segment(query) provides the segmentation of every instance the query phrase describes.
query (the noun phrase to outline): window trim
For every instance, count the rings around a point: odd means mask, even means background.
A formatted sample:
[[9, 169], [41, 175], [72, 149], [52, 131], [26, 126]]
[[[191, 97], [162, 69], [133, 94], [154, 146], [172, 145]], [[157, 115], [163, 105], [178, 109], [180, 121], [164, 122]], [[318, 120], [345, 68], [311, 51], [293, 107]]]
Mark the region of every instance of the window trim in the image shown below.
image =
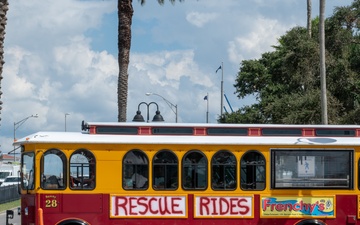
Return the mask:
[[[68, 168], [69, 174], [69, 178], [68, 180], [69, 184], [69, 188], [72, 190], [94, 190], [96, 186], [96, 158], [94, 154], [89, 150], [84, 148], [80, 148], [72, 152], [72, 153], [69, 158], [69, 170]], [[71, 175], [71, 170], [72, 164], [81, 164], [79, 163], [71, 163], [71, 161], [72, 157], [76, 154], [81, 154], [88, 159], [89, 177], [90, 178], [86, 181], [85, 182], [83, 177], [80, 181], [81, 186], [76, 186], [76, 188], [73, 184], [74, 180]], [[83, 185], [84, 181], [85, 183], [89, 182], [90, 183], [90, 187], [84, 186]], [[91, 156], [92, 157], [90, 157], [78, 152], [85, 152]], [[89, 160], [93, 160], [93, 162], [89, 162]], [[85, 163], [80, 163], [83, 164], [87, 164]]]
[[[271, 170], [270, 177], [270, 183], [271, 189], [277, 190], [278, 189], [303, 189], [324, 190], [354, 190], [354, 161], [355, 151], [354, 149], [346, 148], [305, 148], [271, 148], [270, 151]], [[322, 155], [326, 156], [326, 152], [348, 152], [349, 162], [348, 160], [349, 165], [348, 172], [349, 180], [347, 186], [340, 187], [324, 186], [300, 186], [292, 187], [288, 186], [284, 187], [276, 187], [276, 153], [281, 151], [287, 151], [306, 152], [308, 151], [312, 153], [307, 156], [315, 156], [317, 155], [322, 156]]]
[[[207, 156], [201, 151], [199, 150], [194, 149], [187, 152], [184, 155], [181, 162], [181, 175], [182, 173], [181, 182], [182, 180], [181, 185], [182, 189], [187, 190], [199, 190], [197, 191], [206, 190], [208, 187], [208, 179], [209, 171], [208, 167], [209, 165]], [[195, 166], [195, 170], [198, 170], [199, 166], [198, 168], [199, 163], [184, 163], [184, 162], [190, 154], [194, 154], [192, 153], [198, 153], [203, 156], [203, 157], [205, 160], [205, 167], [204, 165], [205, 173], [204, 171], [205, 177], [205, 183], [204, 187], [196, 187], [195, 182], [197, 181], [197, 177], [191, 177], [192, 179], [191, 183], [192, 182], [194, 182], [194, 186], [193, 188], [189, 187], [191, 188], [185, 186], [187, 177], [185, 177], [185, 165]]]
[[[266, 159], [264, 156], [264, 154], [257, 150], [248, 150], [241, 156], [239, 166], [240, 170], [238, 171], [240, 172], [239, 175], [240, 179], [239, 184], [241, 190], [246, 191], [262, 191], [266, 189], [267, 180], [267, 176], [266, 171], [267, 170], [266, 165]], [[257, 167], [262, 166], [264, 170], [262, 171], [263, 177], [263, 181], [261, 182], [257, 182], [257, 180], [254, 181], [255, 188], [249, 188], [247, 189], [243, 188], [242, 177], [242, 169], [244, 166], [247, 167], [254, 167], [255, 169], [255, 174], [252, 175], [256, 177], [256, 175]], [[244, 157], [255, 152], [259, 157], [261, 157], [260, 163], [253, 163], [251, 162], [247, 164], [244, 164], [245, 160]], [[263, 184], [263, 188], [256, 188], [257, 184]], [[246, 176], [248, 176], [248, 172], [246, 172]], [[244, 184], [248, 185], [247, 183]]]
[[[158, 151], [157, 151], [155, 155], [152, 158], [152, 188], [157, 191], [161, 191], [168, 190], [174, 191], [178, 189], [179, 187], [179, 160], [177, 156], [172, 150], [167, 149], [163, 149]], [[162, 187], [157, 187], [155, 183], [157, 175], [156, 177], [155, 175], [156, 171], [155, 168], [156, 166], [160, 166], [165, 167], [165, 172], [163, 176], [164, 178], [164, 186]], [[172, 175], [167, 175], [168, 169], [166, 168], [176, 166], [177, 171], [176, 182], [176, 187], [166, 187], [166, 184], [169, 180], [168, 178], [170, 177], [170, 182]], [[155, 157], [164, 152], [166, 152], [172, 155], [176, 160], [176, 162], [155, 162]]]
[[[122, 188], [127, 191], [141, 191], [148, 190], [150, 185], [149, 184], [149, 179], [150, 171], [149, 173], [150, 164], [148, 155], [143, 151], [139, 149], [131, 149], [126, 152], [122, 158]], [[132, 165], [133, 168], [138, 172], [137, 167], [142, 165], [146, 165], [147, 169], [147, 173], [145, 177], [144, 176], [140, 174], [142, 176], [140, 179], [146, 178], [147, 179], [142, 187], [133, 187], [135, 186], [129, 187], [126, 186], [127, 182], [126, 177], [126, 170], [127, 172], [126, 166], [130, 166], [128, 165]], [[138, 163], [129, 163], [124, 161], [127, 159], [127, 155], [131, 153], [132, 152], [138, 152], [144, 157], [145, 157], [147, 163], [142, 164]], [[132, 176], [136, 175], [135, 176], [135, 180], [137, 180], [136, 177], [137, 172], [134, 172], [131, 175], [131, 180], [133, 180]]]
[[[40, 179], [40, 187], [44, 190], [65, 190], [67, 186], [67, 167], [68, 161], [67, 157], [63, 151], [59, 149], [55, 148], [50, 148], [43, 153], [40, 160], [40, 171], [41, 175]], [[62, 170], [63, 176], [62, 174], [63, 180], [63, 186], [61, 186], [58, 180], [56, 181], [52, 178], [57, 178], [57, 176], [55, 175], [51, 175], [47, 178], [44, 177], [45, 163], [45, 156], [48, 155], [53, 155], [55, 154], [49, 152], [54, 151], [55, 151], [61, 154], [60, 155], [56, 154], [60, 159], [62, 162], [62, 166], [63, 166]], [[47, 184], [47, 179], [50, 179], [50, 184], [52, 184], [51, 186], [47, 187], [44, 185]], [[55, 185], [59, 185], [58, 186], [58, 188], [55, 188]], [[52, 183], [57, 182], [56, 184]]]
[[[237, 168], [238, 162], [234, 153], [228, 150], [227, 150], [223, 149], [225, 150], [220, 150], [216, 151], [213, 155], [211, 159], [210, 168], [210, 177], [211, 189], [215, 191], [233, 191], [237, 189], [238, 183], [238, 179]], [[222, 188], [218, 188], [214, 187], [214, 183], [213, 179], [214, 171], [213, 166], [222, 166], [224, 169], [228, 167], [233, 167], [233, 169], [235, 169], [234, 179], [235, 177], [235, 185], [232, 187], [234, 188], [226, 188], [226, 183], [224, 184]], [[231, 164], [221, 163], [214, 164], [214, 157], [222, 153], [227, 153], [229, 156], [234, 158], [234, 160]], [[227, 176], [224, 176], [223, 180], [225, 180], [225, 177]]]

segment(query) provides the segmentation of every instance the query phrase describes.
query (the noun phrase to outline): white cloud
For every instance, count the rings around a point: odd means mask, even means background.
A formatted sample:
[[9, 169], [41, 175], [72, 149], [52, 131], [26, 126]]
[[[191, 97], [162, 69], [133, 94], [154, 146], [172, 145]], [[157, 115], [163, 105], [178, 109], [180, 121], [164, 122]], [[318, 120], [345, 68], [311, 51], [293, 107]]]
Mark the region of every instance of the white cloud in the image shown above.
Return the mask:
[[146, 73], [149, 78], [150, 83], [155, 85], [166, 86], [168, 85], [174, 88], [178, 89], [181, 78], [187, 77], [194, 85], [211, 86], [212, 84], [211, 80], [204, 74], [200, 70], [197, 65], [194, 61], [194, 52], [191, 50], [184, 50], [182, 51], [167, 51], [157, 52], [150, 54], [139, 54], [135, 53], [131, 55], [130, 71], [129, 75], [135, 75], [141, 72]]
[[[39, 118], [27, 121], [17, 132], [17, 138], [41, 130], [60, 131], [64, 129], [64, 113], [71, 113], [67, 118], [68, 131], [79, 131], [81, 121], [117, 121], [117, 78], [118, 74], [117, 55], [117, 1], [42, 0], [10, 1], [5, 40], [5, 64], [1, 84], [2, 90], [1, 132], [0, 143], [4, 152], [12, 149], [13, 122], [18, 121], [32, 114], [39, 113]], [[152, 92], [162, 95], [171, 102], [178, 105], [179, 122], [205, 122], [207, 102], [202, 99], [209, 92], [209, 104], [210, 122], [214, 123], [220, 111], [220, 75], [214, 73], [220, 62], [224, 62], [224, 89], [234, 109], [248, 103], [247, 99], [236, 99], [233, 85], [241, 60], [257, 57], [265, 51], [271, 50], [271, 45], [276, 44], [276, 39], [286, 31], [293, 24], [304, 24], [305, 16], [305, 1], [283, 1], [277, 0], [256, 2], [248, 0], [225, 0], [220, 3], [216, 0], [186, 1], [182, 3], [160, 5], [155, 1], [149, 1], [142, 7], [137, 1], [133, 1], [134, 10], [133, 28], [142, 32], [133, 32], [129, 72], [128, 121], [131, 121], [141, 101], [156, 101], [166, 122], [173, 122], [176, 118], [168, 105], [158, 96], [145, 96], [145, 92]], [[298, 6], [303, 7], [301, 12]]]
[[278, 21], [260, 17], [254, 21], [253, 30], [246, 35], [237, 36], [234, 40], [230, 41], [228, 45], [228, 49], [229, 59], [234, 63], [240, 62], [245, 59], [257, 58], [261, 57], [261, 54], [268, 51], [273, 51], [273, 48], [271, 46], [278, 44], [277, 40], [280, 36], [284, 35], [286, 31], [289, 27], [283, 25]]
[[186, 20], [190, 23], [198, 27], [202, 27], [207, 23], [208, 23], [213, 20], [214, 20], [219, 16], [215, 13], [205, 13], [195, 12], [191, 12], [186, 15]]

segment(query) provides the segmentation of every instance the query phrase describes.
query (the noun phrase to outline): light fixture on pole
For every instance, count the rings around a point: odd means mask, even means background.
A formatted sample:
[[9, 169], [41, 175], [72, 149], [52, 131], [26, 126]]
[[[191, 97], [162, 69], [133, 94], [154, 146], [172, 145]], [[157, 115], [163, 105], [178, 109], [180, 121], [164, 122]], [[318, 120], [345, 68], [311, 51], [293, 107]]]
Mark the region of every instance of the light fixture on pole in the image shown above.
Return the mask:
[[222, 117], [224, 105], [223, 104], [224, 93], [223, 86], [223, 69], [224, 71], [223, 67], [224, 69], [223, 64], [223, 62], [222, 62], [218, 69], [216, 70], [216, 74], [217, 72], [220, 68], [222, 72], [221, 83], [221, 96], [220, 101], [221, 99], [221, 107], [220, 114]]
[[161, 97], [168, 105], [173, 112], [174, 112], [176, 117], [175, 121], [177, 124], [178, 120], [178, 110], [177, 105], [176, 105], [172, 103], [168, 100], [162, 96], [158, 94], [154, 93], [149, 93], [151, 92], [145, 94], [148, 96], [153, 95], [155, 95]]
[[71, 114], [68, 113], [63, 114], [65, 115], [65, 133], [67, 130], [67, 116]]
[[209, 121], [209, 94], [207, 93], [208, 94], [204, 97], [204, 101], [205, 99], [207, 101], [207, 105], [206, 118], [206, 123], [210, 122]]
[[[17, 122], [14, 122], [14, 143], [16, 140], [16, 130], [30, 118], [35, 117], [33, 118], [38, 118], [38, 114], [34, 114], [36, 115], [32, 115], [25, 118]], [[13, 151], [8, 152], [10, 153], [13, 152], [14, 156], [14, 161], [16, 160], [15, 153], [16, 150], [15, 145]]]
[[133, 122], [145, 122], [143, 116], [141, 115], [140, 106], [144, 104], [147, 106], [147, 122], [149, 122], [149, 106], [153, 104], [155, 104], [157, 108], [155, 116], [153, 118], [152, 122], [163, 122], [164, 120], [161, 114], [160, 113], [158, 105], [156, 102], [152, 102], [148, 103], [144, 102], [142, 102], [138, 105], [138, 109], [135, 116], [134, 117]]

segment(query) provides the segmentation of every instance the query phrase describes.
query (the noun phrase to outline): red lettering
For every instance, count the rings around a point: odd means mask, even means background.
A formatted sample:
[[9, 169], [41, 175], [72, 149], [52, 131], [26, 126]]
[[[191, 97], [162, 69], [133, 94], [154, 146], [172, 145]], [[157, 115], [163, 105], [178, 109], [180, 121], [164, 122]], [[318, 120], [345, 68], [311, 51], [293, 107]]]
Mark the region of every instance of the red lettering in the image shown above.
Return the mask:
[[[159, 201], [159, 210], [161, 214], [162, 215], [166, 215], [167, 213], [170, 214], [170, 212], [168, 208], [168, 206], [167, 197], [163, 197], [165, 198], [160, 198]], [[163, 201], [160, 200], [164, 199], [163, 200]]]
[[294, 212], [295, 211], [297, 211], [301, 210], [301, 205], [299, 203], [295, 203], [293, 207]]
[[216, 206], [217, 198], [212, 198], [211, 201], [212, 199], [213, 206], [213, 210], [212, 215], [217, 215], [218, 214], [217, 209], [217, 204]]
[[262, 206], [263, 204], [262, 208], [263, 206], [262, 210], [265, 211], [266, 211], [266, 208], [269, 207], [270, 203], [269, 205], [270, 200], [269, 199], [265, 199], [264, 201], [263, 199], [263, 203]]
[[139, 211], [139, 214], [144, 215], [147, 213], [149, 207], [148, 206], [146, 203], [147, 203], [147, 198], [143, 197], [140, 197], [137, 202], [139, 206], [145, 207], [144, 208], [144, 210], [143, 211]]
[[276, 204], [276, 210], [278, 211], [282, 211], [284, 207], [283, 208], [283, 204], [279, 203], [280, 204]]
[[151, 202], [155, 201], [156, 203], [157, 199], [153, 197], [154, 198], [150, 198], [150, 200], [148, 202], [149, 209], [152, 214], [157, 214], [158, 212], [158, 210], [154, 210], [152, 209], [155, 204], [154, 202], [154, 204]]
[[239, 213], [243, 215], [247, 214], [250, 210], [250, 207], [246, 205], [242, 205], [241, 203], [243, 202], [247, 203], [248, 201], [245, 199], [240, 199], [238, 202], [238, 206], [239, 208], [245, 210], [243, 211], [240, 210]]
[[132, 209], [135, 209], [137, 207], [136, 202], [137, 202], [137, 198], [135, 197], [130, 197], [129, 200], [129, 214], [132, 215], [137, 215], [137, 213], [132, 211], [134, 210]]
[[318, 202], [315, 203], [310, 205], [310, 213], [312, 214], [313, 211], [316, 206], [317, 204], [318, 206]]
[[229, 209], [229, 206], [227, 200], [224, 198], [220, 198], [219, 200], [220, 210], [219, 214], [222, 215], [228, 214], [227, 213]]
[[236, 202], [237, 204], [238, 200], [237, 198], [230, 198], [230, 214], [235, 215], [239, 213], [234, 211], [236, 207]]
[[[127, 198], [125, 197], [120, 197], [116, 196], [115, 199], [115, 214], [116, 216], [119, 215], [119, 208], [122, 208], [124, 211], [126, 215], [127, 213], [126, 206], [127, 202]], [[121, 204], [120, 201], [123, 201]]]
[[173, 197], [175, 198], [171, 198], [171, 204], [172, 208], [171, 210], [173, 214], [181, 214], [184, 212], [180, 210], [179, 211], [175, 209], [178, 208], [179, 208], [180, 205], [177, 203], [175, 202], [180, 201], [181, 201], [181, 198], [177, 198]]
[[208, 215], [209, 213], [209, 209], [208, 205], [210, 201], [209, 198], [204, 197], [200, 197], [199, 207], [200, 209], [200, 215], [204, 215], [203, 209], [205, 208], [206, 212], [205, 211], [205, 215]]
[[231, 216], [238, 215], [245, 215], [249, 213], [251, 209], [251, 204], [247, 198], [239, 197], [214, 197], [210, 198], [206, 197], [198, 197], [199, 201], [198, 202], [198, 212], [197, 212], [199, 216], [207, 215], [216, 216], [220, 216], [227, 215]]

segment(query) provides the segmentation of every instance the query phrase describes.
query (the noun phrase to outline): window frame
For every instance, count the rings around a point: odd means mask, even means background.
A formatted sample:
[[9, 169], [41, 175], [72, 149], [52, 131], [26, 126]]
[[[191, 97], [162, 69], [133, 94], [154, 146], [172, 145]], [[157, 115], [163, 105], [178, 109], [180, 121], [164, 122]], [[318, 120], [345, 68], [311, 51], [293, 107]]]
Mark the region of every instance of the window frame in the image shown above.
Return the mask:
[[[166, 149], [158, 151], [153, 157], [152, 162], [152, 186], [154, 190], [177, 190], [179, 186], [179, 161], [177, 156], [173, 151]], [[157, 163], [156, 159], [158, 155], [165, 154], [165, 153], [170, 154], [172, 158], [171, 161], [166, 161], [164, 160], [169, 159], [168, 155], [161, 157], [163, 158], [157, 158], [162, 161]], [[163, 178], [163, 184], [161, 185], [157, 184], [156, 179], [160, 179]], [[176, 168], [175, 175], [176, 175], [174, 180], [174, 173], [173, 168]], [[158, 176], [157, 174], [160, 170], [162, 174]]]
[[[69, 160], [69, 185], [70, 189], [75, 190], [91, 190], [95, 189], [96, 185], [96, 160], [95, 156], [91, 151], [87, 149], [82, 148], [76, 150], [70, 155]], [[73, 157], [77, 157], [75, 156], [79, 154], [81, 155], [88, 161], [86, 162], [72, 162]], [[72, 176], [72, 168], [76, 166], [76, 177]], [[87, 167], [88, 173], [89, 171], [88, 177], [84, 176], [84, 168], [86, 169]], [[80, 172], [78, 171], [79, 169], [80, 167]]]
[[[40, 160], [40, 164], [41, 178], [40, 187], [45, 190], [62, 190], [66, 189], [67, 183], [67, 175], [66, 177], [67, 171], [67, 158], [64, 152], [60, 150], [55, 148], [53, 148], [46, 150], [42, 155]], [[61, 178], [54, 174], [52, 174], [48, 177], [44, 174], [45, 169], [45, 157], [49, 155], [55, 155], [59, 157], [62, 163], [62, 177], [63, 181], [61, 186], [60, 180]], [[56, 152], [58, 153], [53, 153]]]
[[[266, 159], [262, 153], [260, 151], [256, 150], [248, 150], [241, 156], [240, 163], [240, 186], [241, 190], [246, 191], [261, 191], [265, 189], [266, 187]], [[258, 160], [255, 160], [251, 161], [246, 157], [253, 158], [258, 158]], [[250, 169], [251, 173], [247, 171]], [[244, 180], [244, 176], [245, 178], [247, 180]], [[257, 179], [260, 178], [262, 179]]]
[[[206, 190], [208, 186], [208, 160], [206, 156], [202, 151], [198, 150], [190, 150], [183, 156], [182, 161], [181, 167], [182, 169], [182, 185], [181, 185], [184, 190]], [[201, 159], [197, 160], [194, 156], [193, 159], [195, 160], [190, 160], [190, 162], [185, 162], [191, 155], [195, 155], [196, 153], [198, 156], [202, 155]], [[201, 182], [201, 176], [199, 176], [201, 170], [204, 170], [203, 182]], [[203, 163], [199, 163], [203, 159], [206, 161]], [[187, 172], [191, 171], [191, 175], [187, 174], [186, 172]], [[200, 186], [199, 184], [203, 183], [204, 186]], [[186, 185], [188, 184], [193, 184], [191, 185]]]
[[[21, 179], [21, 185], [22, 189], [27, 190], [31, 190], [35, 189], [35, 165], [35, 159], [36, 157], [35, 152], [24, 152], [23, 154], [22, 152], [21, 163], [21, 171], [20, 175]], [[32, 167], [27, 167], [28, 164], [24, 162], [24, 157], [27, 156], [29, 157], [31, 162], [32, 162]], [[29, 172], [26, 171], [30, 168]], [[26, 181], [26, 185], [25, 183], [24, 181]]]
[[[147, 190], [149, 187], [149, 159], [146, 153], [143, 151], [139, 149], [133, 149], [128, 151], [127, 151], [122, 160], [122, 186], [124, 190]], [[130, 153], [131, 154], [132, 154], [136, 157], [141, 156], [143, 161], [147, 161], [144, 163], [134, 163], [129, 161], [125, 161], [131, 159]], [[144, 184], [139, 186], [136, 185], [140, 182], [144, 182]], [[131, 182], [131, 184], [128, 183]], [[136, 154], [133, 153], [135, 152]]]
[[[237, 161], [236, 157], [231, 151], [227, 150], [219, 150], [212, 156], [211, 161], [211, 187], [213, 190], [220, 191], [224, 190], [228, 191], [232, 191], [236, 189], [237, 187]], [[232, 158], [230, 164], [227, 159], [225, 162], [218, 162], [220, 161], [215, 159], [217, 156], [221, 158], [220, 154], [227, 154], [227, 158], [228, 157]], [[229, 169], [233, 171], [233, 178], [234, 183], [232, 185], [230, 180], [228, 183], [226, 179], [227, 175], [226, 171], [229, 171], [228, 167]], [[215, 170], [219, 170], [221, 174], [219, 178], [216, 182], [214, 177], [215, 175]], [[219, 180], [222, 184], [223, 185], [218, 185]]]
[[[300, 148], [287, 148], [285, 149], [274, 148], [270, 149], [271, 159], [271, 189], [278, 189], [331, 189], [354, 190], [354, 149], [344, 148], [331, 148], [327, 149], [307, 148], [308, 149]], [[314, 165], [310, 173], [315, 175], [303, 175], [303, 171], [299, 169], [299, 163], [306, 158], [304, 157], [313, 157], [308, 159], [309, 162]], [[287, 159], [279, 158], [284, 155], [290, 157], [296, 157], [294, 163], [292, 163], [293, 170], [290, 169], [291, 166], [287, 167], [283, 167], [283, 174], [278, 172], [277, 167], [280, 167], [281, 163]], [[347, 153], [347, 159], [346, 163], [336, 162], [349, 167], [342, 171], [341, 168], [337, 166], [325, 166], [334, 162], [330, 159], [340, 159], [345, 160], [345, 158], [339, 156], [342, 154], [334, 154], [337, 153]], [[332, 177], [344, 172], [347, 177], [348, 178]], [[346, 185], [336, 184], [336, 182], [340, 183], [345, 181]], [[297, 171], [293, 165], [293, 164], [297, 162]], [[287, 179], [282, 182], [276, 182], [281, 180], [279, 179]], [[320, 161], [323, 165], [319, 164]], [[276, 165], [277, 161], [279, 165]], [[336, 173], [332, 173], [330, 172], [338, 172]], [[281, 174], [283, 178], [280, 178]], [[319, 158], [324, 157], [326, 158]]]

